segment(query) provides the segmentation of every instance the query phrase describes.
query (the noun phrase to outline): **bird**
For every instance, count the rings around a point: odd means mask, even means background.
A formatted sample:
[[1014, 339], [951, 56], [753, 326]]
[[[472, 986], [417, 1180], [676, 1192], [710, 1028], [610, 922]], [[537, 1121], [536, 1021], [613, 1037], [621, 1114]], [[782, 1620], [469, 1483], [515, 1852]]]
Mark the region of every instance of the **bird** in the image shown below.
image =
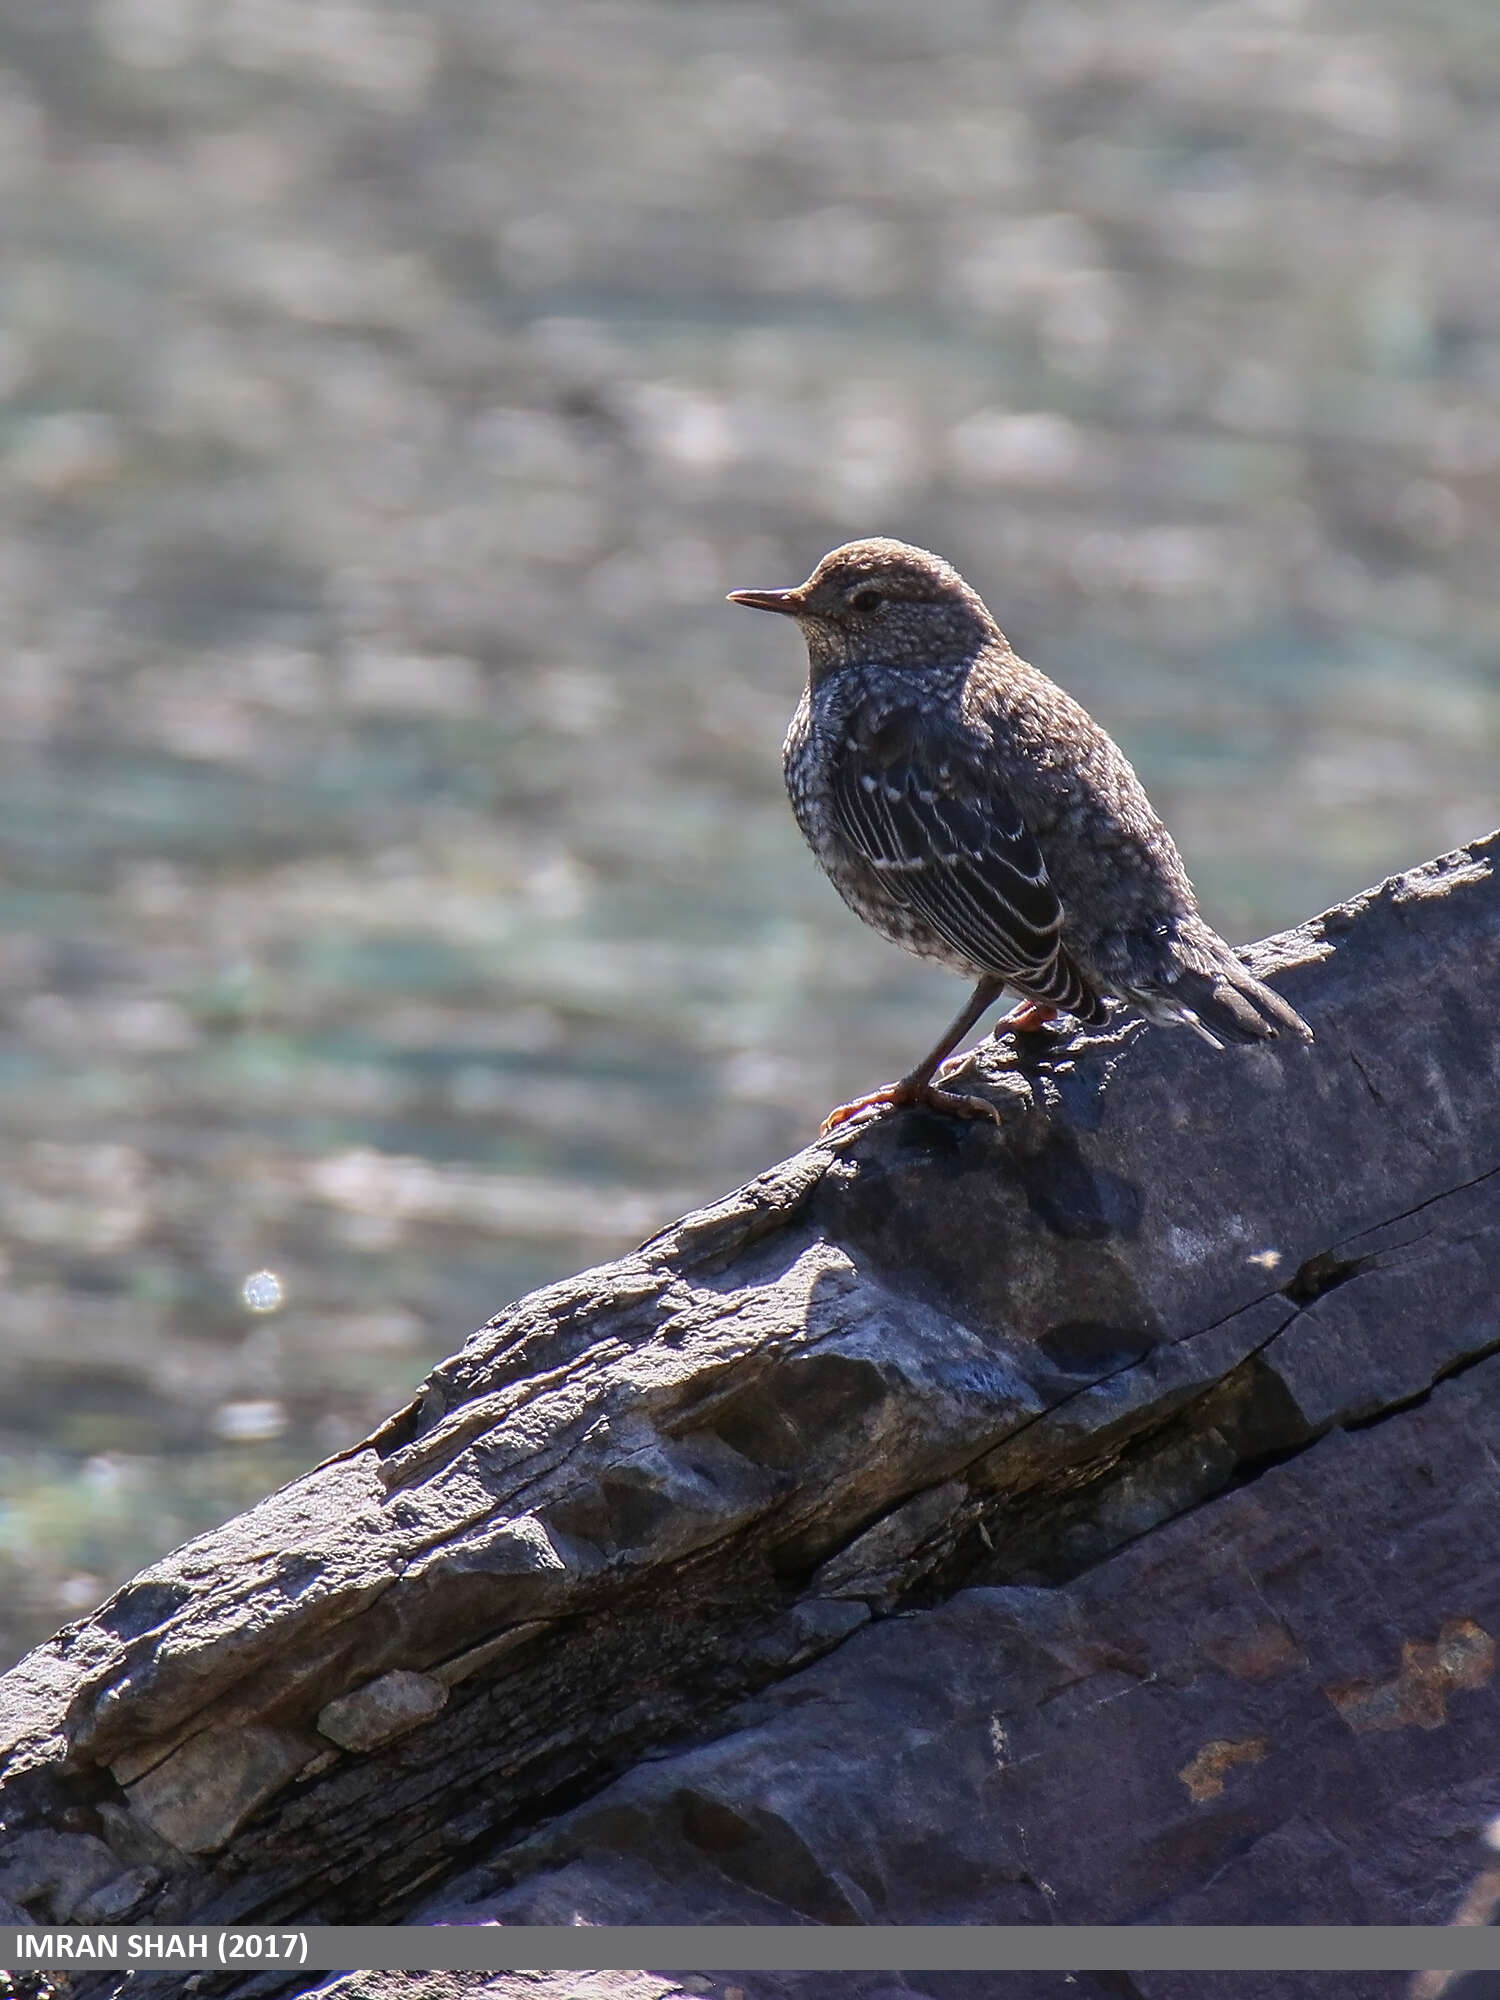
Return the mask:
[[1125, 754], [1075, 699], [1015, 653], [981, 597], [940, 555], [880, 536], [834, 548], [796, 588], [729, 592], [729, 602], [793, 618], [807, 645], [809, 676], [783, 745], [783, 770], [794, 815], [814, 855], [850, 909], [889, 941], [976, 981], [970, 999], [932, 1050], [906, 1075], [835, 1108], [822, 1123], [825, 1134], [864, 1114], [902, 1107], [999, 1120], [989, 1100], [945, 1086], [943, 1065], [1007, 988], [1020, 1002], [995, 1025], [995, 1035], [1040, 1031], [1061, 1014], [1088, 1025], [1106, 1019], [1110, 1003], [1127, 1003], [1152, 1023], [1189, 1027], [1214, 1048], [1314, 1036], [1300, 1014], [1251, 972], [1202, 915], [1180, 854]]

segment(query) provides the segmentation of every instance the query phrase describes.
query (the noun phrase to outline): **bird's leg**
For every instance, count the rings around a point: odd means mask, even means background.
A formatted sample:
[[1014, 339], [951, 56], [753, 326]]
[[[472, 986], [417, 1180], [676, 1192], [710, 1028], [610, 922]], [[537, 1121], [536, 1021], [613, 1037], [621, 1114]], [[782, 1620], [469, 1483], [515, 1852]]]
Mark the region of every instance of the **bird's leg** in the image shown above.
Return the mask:
[[945, 1032], [938, 1044], [903, 1078], [835, 1108], [823, 1121], [821, 1131], [825, 1136], [868, 1109], [919, 1107], [949, 1115], [986, 1118], [999, 1123], [997, 1109], [984, 1098], [940, 1089], [933, 1084], [934, 1073], [1004, 989], [1002, 981], [987, 978], [980, 980], [966, 1005]]
[[[1007, 1034], [1040, 1032], [1057, 1017], [1060, 1010], [1047, 1004], [1029, 1000], [1023, 1002], [999, 1019], [991, 1030], [991, 1039], [1003, 1039]], [[937, 1072], [937, 1081], [940, 1085], [945, 1071], [950, 1068], [956, 1068], [963, 1058], [955, 1057]]]
[[1047, 1026], [1058, 1014], [1058, 1008], [1033, 1001], [1025, 1001], [998, 1020], [991, 1031], [993, 1038], [998, 1039], [1011, 1032], [1035, 1032]]

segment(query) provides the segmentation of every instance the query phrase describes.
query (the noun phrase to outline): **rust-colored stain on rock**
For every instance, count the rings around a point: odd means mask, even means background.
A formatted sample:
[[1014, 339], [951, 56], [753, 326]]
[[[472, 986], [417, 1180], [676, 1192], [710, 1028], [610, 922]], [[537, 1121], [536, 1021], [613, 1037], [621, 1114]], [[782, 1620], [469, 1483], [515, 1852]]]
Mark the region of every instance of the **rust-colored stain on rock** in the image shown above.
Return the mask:
[[1225, 1774], [1237, 1765], [1258, 1763], [1265, 1757], [1267, 1746], [1264, 1738], [1256, 1737], [1243, 1740], [1215, 1739], [1205, 1744], [1177, 1774], [1186, 1787], [1194, 1803], [1203, 1803], [1224, 1793]]
[[1401, 1670], [1390, 1679], [1331, 1685], [1324, 1690], [1343, 1719], [1356, 1731], [1387, 1730], [1414, 1726], [1434, 1730], [1447, 1722], [1447, 1698], [1453, 1691], [1480, 1687], [1492, 1677], [1496, 1663], [1496, 1642], [1481, 1626], [1466, 1617], [1445, 1620], [1434, 1644], [1403, 1641]]
[[1200, 1644], [1203, 1655], [1234, 1677], [1258, 1681], [1268, 1679], [1306, 1664], [1306, 1655], [1286, 1626], [1279, 1621], [1258, 1623], [1243, 1629], [1211, 1635]]

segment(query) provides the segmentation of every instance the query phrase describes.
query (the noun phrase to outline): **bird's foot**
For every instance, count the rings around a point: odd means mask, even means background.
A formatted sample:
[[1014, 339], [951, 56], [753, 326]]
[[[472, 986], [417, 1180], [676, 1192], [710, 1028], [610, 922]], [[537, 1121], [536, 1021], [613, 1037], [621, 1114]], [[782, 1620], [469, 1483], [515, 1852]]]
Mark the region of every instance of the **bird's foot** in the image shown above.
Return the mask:
[[820, 1128], [820, 1136], [827, 1136], [869, 1112], [878, 1115], [889, 1109], [920, 1108], [946, 1116], [989, 1120], [997, 1124], [1001, 1122], [1000, 1110], [986, 1099], [974, 1095], [942, 1089], [931, 1083], [914, 1083], [904, 1080], [878, 1088], [837, 1107], [828, 1114]]
[[1012, 1032], [1035, 1032], [1045, 1028], [1056, 1018], [1059, 1010], [1054, 1007], [1031, 1001], [1026, 1001], [999, 1019], [993, 1027], [992, 1038], [998, 1039]]

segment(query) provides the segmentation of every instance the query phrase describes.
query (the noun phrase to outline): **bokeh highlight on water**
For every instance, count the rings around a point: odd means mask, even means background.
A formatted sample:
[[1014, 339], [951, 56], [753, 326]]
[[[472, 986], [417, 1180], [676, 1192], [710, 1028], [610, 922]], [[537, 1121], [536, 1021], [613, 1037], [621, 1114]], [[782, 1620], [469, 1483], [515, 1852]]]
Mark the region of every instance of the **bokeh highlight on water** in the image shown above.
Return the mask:
[[779, 789], [778, 744], [802, 671], [795, 635], [722, 605], [728, 587], [794, 583], [838, 540], [883, 531], [941, 549], [984, 591], [1014, 640], [1121, 736], [1185, 849], [1209, 915], [1232, 936], [1264, 932], [1491, 825], [1500, 724], [1500, 32], [1490, 0], [1094, 0], [983, 7], [960, 0], [574, 0], [0, 0], [0, 624], [0, 961], [5, 1089], [0, 1097], [0, 1649], [12, 1656], [150, 1557], [365, 1431], [478, 1322], [524, 1289], [616, 1251], [806, 1140], [826, 1105], [899, 1069], [953, 1011], [957, 989], [860, 930], [804, 854]]

